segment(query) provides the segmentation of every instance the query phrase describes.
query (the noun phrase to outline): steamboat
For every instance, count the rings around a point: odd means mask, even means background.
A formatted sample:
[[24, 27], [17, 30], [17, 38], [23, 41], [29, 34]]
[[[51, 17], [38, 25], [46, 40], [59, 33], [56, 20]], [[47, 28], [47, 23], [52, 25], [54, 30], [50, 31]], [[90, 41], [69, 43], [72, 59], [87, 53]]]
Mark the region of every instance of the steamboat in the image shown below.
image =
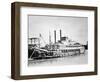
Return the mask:
[[[69, 56], [73, 56], [83, 54], [85, 53], [85, 49], [84, 45], [81, 44], [75, 41], [73, 41], [70, 39], [68, 38], [70, 37], [62, 36], [62, 32], [60, 29], [60, 40], [56, 41], [56, 29], [54, 32], [54, 43], [51, 42], [51, 36], [49, 33], [49, 44], [46, 44], [46, 43], [41, 34], [40, 33], [39, 37], [38, 37], [29, 38], [29, 40], [31, 43], [32, 44], [28, 44], [28, 56], [29, 60], [44, 59], [55, 58]], [[42, 47], [40, 46], [41, 44], [40, 43], [41, 39], [44, 41], [45, 45], [46, 46]]]

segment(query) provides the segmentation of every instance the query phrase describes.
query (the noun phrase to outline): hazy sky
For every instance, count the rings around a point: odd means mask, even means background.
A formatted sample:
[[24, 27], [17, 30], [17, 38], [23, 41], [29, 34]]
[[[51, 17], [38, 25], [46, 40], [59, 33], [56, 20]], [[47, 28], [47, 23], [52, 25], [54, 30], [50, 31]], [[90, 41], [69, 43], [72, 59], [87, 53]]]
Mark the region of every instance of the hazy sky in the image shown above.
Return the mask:
[[56, 37], [57, 35], [57, 40], [61, 39], [60, 38], [60, 36], [58, 35], [60, 35], [59, 31], [61, 28], [62, 32], [62, 36], [66, 36], [72, 39], [73, 40], [78, 42], [82, 44], [86, 44], [86, 42], [88, 39], [88, 18], [84, 17], [69, 17], [65, 16], [67, 17], [59, 16], [40, 16], [30, 15], [28, 19], [28, 24], [29, 22], [28, 26], [29, 32], [29, 38], [34, 37], [39, 37], [40, 32], [41, 34], [44, 39], [46, 43], [49, 43], [49, 31], [51, 35], [51, 41], [54, 42], [54, 30], [56, 30], [56, 35], [57, 33]]

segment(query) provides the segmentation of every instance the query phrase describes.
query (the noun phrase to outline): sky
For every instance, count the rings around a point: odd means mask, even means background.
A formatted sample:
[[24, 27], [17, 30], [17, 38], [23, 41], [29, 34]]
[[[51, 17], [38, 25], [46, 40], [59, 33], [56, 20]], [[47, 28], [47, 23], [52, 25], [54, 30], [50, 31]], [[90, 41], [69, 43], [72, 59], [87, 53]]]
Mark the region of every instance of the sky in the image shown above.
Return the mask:
[[44, 45], [45, 43], [48, 44], [49, 42], [49, 33], [51, 36], [51, 40], [54, 44], [54, 30], [56, 30], [56, 35], [58, 41], [60, 39], [60, 35], [59, 31], [61, 28], [62, 32], [62, 36], [64, 36], [68, 37], [73, 40], [82, 44], [86, 44], [86, 43], [88, 40], [88, 18], [86, 17], [77, 17], [61, 16], [45, 16], [33, 15], [29, 15], [28, 18], [28, 31], [29, 35], [28, 33], [29, 38], [35, 37], [39, 37], [39, 34], [41, 34], [45, 42]]

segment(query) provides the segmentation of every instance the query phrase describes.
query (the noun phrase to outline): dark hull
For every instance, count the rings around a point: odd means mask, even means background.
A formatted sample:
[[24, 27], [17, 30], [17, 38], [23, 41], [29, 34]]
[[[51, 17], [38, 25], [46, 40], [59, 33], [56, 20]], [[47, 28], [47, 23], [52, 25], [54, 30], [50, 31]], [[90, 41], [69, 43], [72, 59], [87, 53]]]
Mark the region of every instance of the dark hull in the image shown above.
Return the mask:
[[44, 57], [34, 57], [32, 58], [37, 60], [40, 59], [38, 60], [42, 59], [46, 59], [57, 58], [61, 56], [48, 56]]

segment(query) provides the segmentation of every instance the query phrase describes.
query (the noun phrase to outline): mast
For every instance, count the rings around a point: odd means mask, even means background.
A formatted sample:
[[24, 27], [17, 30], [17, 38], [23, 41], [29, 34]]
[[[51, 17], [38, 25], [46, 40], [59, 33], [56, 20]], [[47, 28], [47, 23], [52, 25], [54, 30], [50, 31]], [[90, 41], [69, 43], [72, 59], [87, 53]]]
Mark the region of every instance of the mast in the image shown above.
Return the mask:
[[54, 38], [56, 44], [56, 30], [54, 30]]

